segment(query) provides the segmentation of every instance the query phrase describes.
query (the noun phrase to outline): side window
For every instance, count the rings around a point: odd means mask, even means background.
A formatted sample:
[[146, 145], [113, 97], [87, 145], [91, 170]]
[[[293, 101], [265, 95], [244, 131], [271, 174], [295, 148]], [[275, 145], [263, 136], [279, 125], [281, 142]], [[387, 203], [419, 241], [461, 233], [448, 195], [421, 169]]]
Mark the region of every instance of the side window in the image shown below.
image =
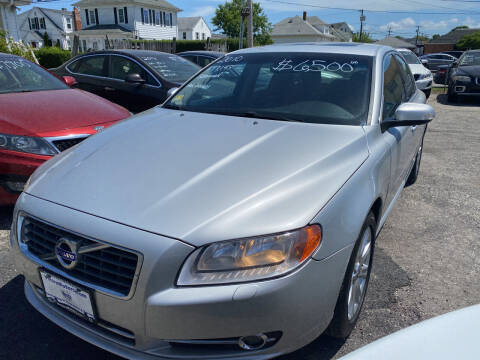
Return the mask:
[[116, 79], [121, 80], [125, 80], [129, 74], [139, 74], [142, 78], [146, 80], [146, 84], [156, 86], [158, 86], [158, 84], [151, 75], [147, 73], [144, 68], [137, 63], [127, 58], [120, 56], [111, 56], [110, 71], [110, 77]]
[[194, 63], [197, 63], [197, 56], [187, 55], [182, 57]]
[[106, 56], [102, 55], [103, 56], [92, 56], [81, 59], [77, 62], [80, 64], [76, 65], [75, 72], [81, 74], [99, 76], [106, 76], [106, 72], [105, 63]]
[[392, 119], [397, 108], [403, 101], [404, 97], [404, 88], [402, 78], [402, 72], [401, 67], [396, 58], [389, 53], [384, 60], [383, 68], [384, 70], [384, 86], [383, 93], [384, 97], [383, 101], [383, 119]]
[[409, 101], [410, 98], [415, 94], [417, 87], [413, 76], [408, 65], [406, 63], [400, 56], [395, 55], [396, 60], [399, 62], [401, 68], [402, 78], [404, 84], [406, 97], [405, 97], [404, 101]]
[[197, 59], [197, 64], [202, 67], [204, 67], [211, 63], [211, 62], [215, 60], [208, 57], [200, 56], [198, 56]]

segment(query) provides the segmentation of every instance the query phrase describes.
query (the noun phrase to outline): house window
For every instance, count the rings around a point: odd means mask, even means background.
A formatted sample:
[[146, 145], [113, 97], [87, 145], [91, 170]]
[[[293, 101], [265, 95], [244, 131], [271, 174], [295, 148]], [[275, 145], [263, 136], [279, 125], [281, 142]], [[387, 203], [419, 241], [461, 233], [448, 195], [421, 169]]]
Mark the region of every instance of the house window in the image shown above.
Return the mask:
[[33, 48], [37, 48], [37, 42], [33, 41], [32, 40], [31, 44]]
[[99, 42], [95, 41], [93, 43], [93, 49], [94, 51], [98, 50], [98, 43]]
[[196, 40], [199, 40], [200, 39], [199, 32], [196, 32]]
[[33, 17], [35, 18], [31, 18], [31, 28], [34, 30], [38, 30], [40, 29], [38, 17]]
[[118, 9], [118, 19], [119, 23], [125, 23], [125, 14], [124, 9]]
[[155, 12], [155, 23], [156, 25], [160, 25], [160, 16], [161, 12]]
[[96, 22], [95, 11], [91, 10], [89, 12], [90, 24], [96, 24]]
[[202, 40], [205, 40], [205, 33], [202, 33]]
[[40, 18], [40, 28], [42, 29], [46, 29], [46, 27], [45, 18], [41, 17], [43, 18]]
[[183, 32], [183, 40], [186, 40], [187, 36], [187, 33], [185, 32]]
[[149, 18], [149, 14], [148, 10], [144, 10], [143, 13], [143, 17], [144, 23], [148, 23]]
[[81, 41], [83, 42], [83, 52], [87, 52], [87, 44], [86, 40]]
[[72, 28], [72, 19], [70, 18], [66, 18], [66, 23], [67, 29], [71, 30]]

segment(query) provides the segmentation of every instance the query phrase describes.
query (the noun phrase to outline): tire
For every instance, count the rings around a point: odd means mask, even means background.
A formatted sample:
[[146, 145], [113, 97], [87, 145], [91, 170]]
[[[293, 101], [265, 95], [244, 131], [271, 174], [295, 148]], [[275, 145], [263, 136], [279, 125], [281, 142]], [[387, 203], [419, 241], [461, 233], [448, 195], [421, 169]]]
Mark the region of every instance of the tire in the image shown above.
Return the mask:
[[431, 89], [426, 89], [428, 90], [423, 90], [424, 93], [427, 99], [430, 97], [431, 93]]
[[406, 187], [413, 185], [416, 181], [418, 177], [420, 168], [423, 149], [423, 136], [422, 139], [421, 145], [417, 152], [414, 165], [413, 166], [405, 184], [405, 188]]
[[[326, 331], [326, 334], [332, 337], [340, 339], [346, 339], [352, 331], [358, 319], [365, 297], [367, 290], [371, 272], [374, 248], [376, 223], [374, 214], [370, 211], [362, 227], [362, 229], [354, 247], [352, 253], [345, 275], [335, 309], [332, 321]], [[359, 298], [355, 302], [357, 306], [352, 306], [352, 300], [349, 303], [350, 295], [355, 293], [356, 284], [363, 279], [363, 284], [359, 288], [361, 293]], [[368, 262], [367, 268], [363, 271], [364, 276], [359, 276], [359, 260], [363, 262]], [[363, 250], [369, 250], [367, 255], [364, 259], [358, 257]], [[365, 245], [366, 238], [369, 242], [368, 249]]]
[[452, 87], [449, 87], [447, 96], [448, 102], [457, 103], [458, 101], [458, 97], [453, 91], [451, 88]]

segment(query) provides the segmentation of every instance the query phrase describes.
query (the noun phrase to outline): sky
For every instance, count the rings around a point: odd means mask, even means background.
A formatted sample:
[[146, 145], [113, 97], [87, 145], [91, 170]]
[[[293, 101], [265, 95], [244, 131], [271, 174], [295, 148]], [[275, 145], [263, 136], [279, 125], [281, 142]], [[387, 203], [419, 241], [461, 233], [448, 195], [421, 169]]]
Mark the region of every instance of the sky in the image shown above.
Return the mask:
[[[466, 25], [472, 28], [480, 28], [480, 0], [338, 0], [334, 1], [328, 0], [253, 0], [260, 3], [272, 25], [287, 17], [297, 15], [302, 16], [303, 11], [307, 11], [309, 16], [317, 16], [328, 23], [347, 22], [355, 32], [360, 29], [360, 9], [364, 9], [365, 20], [364, 29], [377, 39], [384, 38], [390, 30], [392, 36], [414, 37], [418, 26], [420, 33], [429, 36], [446, 33], [451, 29], [457, 26]], [[169, 0], [172, 4], [184, 10], [178, 16], [203, 16], [213, 31], [215, 27], [210, 22], [215, 13], [216, 6], [225, 2], [225, 0]], [[48, 2], [40, 2], [37, 6], [59, 9], [64, 8], [71, 9], [75, 1], [65, 0], [48, 0]], [[30, 8], [32, 6], [25, 6], [20, 8], [22, 12]]]

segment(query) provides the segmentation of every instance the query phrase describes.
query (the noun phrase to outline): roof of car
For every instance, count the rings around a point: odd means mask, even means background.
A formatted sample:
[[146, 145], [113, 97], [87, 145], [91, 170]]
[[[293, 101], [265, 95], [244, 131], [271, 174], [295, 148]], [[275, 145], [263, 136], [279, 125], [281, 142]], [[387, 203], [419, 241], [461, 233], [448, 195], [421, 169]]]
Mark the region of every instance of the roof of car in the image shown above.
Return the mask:
[[114, 50], [101, 50], [93, 52], [89, 52], [84, 54], [78, 55], [78, 57], [95, 55], [106, 54], [125, 54], [133, 57], [137, 57], [157, 55], [163, 55], [176, 56], [176, 54], [173, 54], [164, 52], [148, 50], [123, 49], [118, 49]]
[[288, 52], [295, 53], [300, 52], [329, 53], [348, 54], [357, 55], [376, 56], [395, 49], [388, 46], [369, 44], [346, 42], [305, 42], [303, 43], [295, 43], [272, 45], [244, 49], [236, 51], [235, 53], [250, 53], [273, 52]]
[[1, 53], [0, 51], [0, 57], [5, 58], [9, 58], [7, 57], [14, 58], [20, 58], [20, 56], [15, 55], [7, 53]]
[[225, 53], [221, 52], [209, 51], [203, 50], [205, 51], [198, 50], [200, 51], [187, 51], [179, 53], [176, 54], [179, 55], [200, 55], [211, 56], [216, 58], [221, 57], [225, 55]]

